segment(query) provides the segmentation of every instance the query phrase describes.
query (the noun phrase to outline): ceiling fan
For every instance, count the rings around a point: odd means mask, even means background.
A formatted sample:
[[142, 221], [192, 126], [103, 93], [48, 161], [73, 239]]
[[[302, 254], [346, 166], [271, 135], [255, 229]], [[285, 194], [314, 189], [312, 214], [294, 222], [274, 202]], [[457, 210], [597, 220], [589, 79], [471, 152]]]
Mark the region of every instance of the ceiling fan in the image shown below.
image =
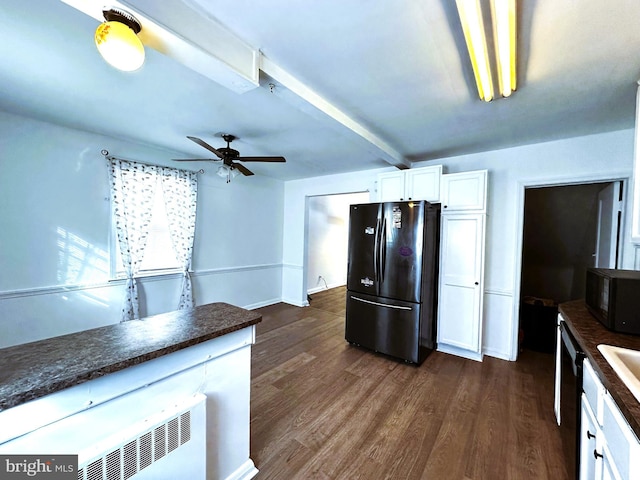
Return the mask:
[[191, 136], [187, 136], [187, 138], [215, 154], [219, 158], [215, 159], [212, 158], [208, 159], [203, 158], [193, 159], [174, 159], [174, 161], [221, 161], [224, 163], [218, 168], [217, 175], [227, 178], [227, 183], [239, 173], [248, 176], [255, 174], [243, 165], [236, 162], [286, 162], [285, 158], [281, 156], [250, 156], [242, 157], [237, 150], [230, 148], [230, 144], [236, 137], [230, 134], [222, 134], [221, 136], [227, 144], [227, 147], [218, 148], [214, 148], [204, 141], [196, 137]]

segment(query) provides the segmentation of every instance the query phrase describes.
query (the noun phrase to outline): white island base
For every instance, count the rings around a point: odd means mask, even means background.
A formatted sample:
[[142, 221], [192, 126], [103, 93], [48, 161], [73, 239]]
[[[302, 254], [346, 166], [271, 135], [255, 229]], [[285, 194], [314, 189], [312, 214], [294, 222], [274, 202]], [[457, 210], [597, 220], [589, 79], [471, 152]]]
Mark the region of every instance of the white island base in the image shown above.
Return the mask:
[[187, 479], [230, 480], [251, 479], [258, 472], [249, 456], [250, 388], [250, 351], [255, 339], [255, 324], [247, 327], [70, 387], [7, 409], [0, 411], [0, 454], [29, 454], [46, 455], [77, 454], [80, 470], [79, 479], [110, 478], [135, 479]]

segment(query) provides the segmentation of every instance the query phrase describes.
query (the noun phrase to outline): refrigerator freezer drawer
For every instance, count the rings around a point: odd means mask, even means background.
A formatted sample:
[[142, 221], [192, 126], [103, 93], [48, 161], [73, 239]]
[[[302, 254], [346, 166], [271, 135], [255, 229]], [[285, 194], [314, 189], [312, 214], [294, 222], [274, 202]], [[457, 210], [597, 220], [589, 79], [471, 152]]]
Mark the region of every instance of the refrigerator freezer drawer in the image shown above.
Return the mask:
[[382, 353], [416, 363], [421, 363], [426, 355], [425, 349], [420, 346], [420, 313], [421, 305], [415, 303], [395, 301], [383, 298], [347, 291], [345, 339], [349, 342]]

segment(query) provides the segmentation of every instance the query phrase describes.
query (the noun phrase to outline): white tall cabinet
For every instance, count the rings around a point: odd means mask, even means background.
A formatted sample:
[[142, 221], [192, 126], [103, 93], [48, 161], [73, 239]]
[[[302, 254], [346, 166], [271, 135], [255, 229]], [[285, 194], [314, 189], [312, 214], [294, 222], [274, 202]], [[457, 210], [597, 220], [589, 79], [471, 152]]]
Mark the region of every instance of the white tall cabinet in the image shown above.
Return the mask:
[[484, 279], [484, 259], [485, 239], [487, 170], [475, 171], [443, 175], [441, 185], [442, 214], [441, 218], [440, 255], [437, 340], [438, 350], [477, 360], [482, 360], [482, 322]]

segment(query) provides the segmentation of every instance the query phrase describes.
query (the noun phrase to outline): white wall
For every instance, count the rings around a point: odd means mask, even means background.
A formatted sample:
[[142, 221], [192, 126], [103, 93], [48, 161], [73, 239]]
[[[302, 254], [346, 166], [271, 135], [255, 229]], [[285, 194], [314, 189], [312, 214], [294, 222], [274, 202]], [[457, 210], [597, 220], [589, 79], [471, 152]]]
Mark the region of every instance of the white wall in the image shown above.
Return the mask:
[[[106, 149], [113, 155], [124, 159], [175, 166], [176, 153], [0, 112], [0, 348], [17, 344], [118, 322], [122, 303], [123, 281], [109, 281], [110, 237], [110, 213], [107, 164], [99, 151]], [[215, 175], [213, 165], [201, 164], [208, 174], [199, 176], [198, 209], [193, 264], [194, 295], [197, 304], [222, 301], [250, 308], [277, 302], [281, 299], [283, 202], [284, 182], [259, 176], [241, 177], [229, 184]], [[177, 305], [180, 277], [146, 278], [141, 282], [142, 316], [174, 310]]]
[[362, 172], [325, 176], [293, 181], [285, 182], [284, 213], [283, 268], [283, 301], [291, 304], [300, 306], [307, 305], [307, 269], [305, 259], [308, 229], [309, 222], [306, 205], [307, 197], [355, 192], [369, 192], [370, 197], [369, 201], [375, 201], [375, 188], [376, 174], [386, 169], [379, 169]]
[[[100, 150], [106, 147], [113, 155], [132, 160], [170, 165], [175, 153], [54, 125], [0, 112], [0, 274], [0, 347], [113, 323], [119, 321], [123, 283], [108, 281], [110, 223], [107, 172]], [[393, 168], [283, 182], [258, 176], [242, 178], [228, 185], [215, 176], [204, 176], [200, 182], [194, 263], [194, 291], [197, 304], [222, 301], [251, 308], [282, 300], [295, 305], [305, 305], [308, 287], [306, 256], [308, 221], [306, 197], [368, 190], [375, 202], [376, 174]], [[633, 130], [621, 131], [426, 162], [443, 164], [446, 173], [488, 168], [489, 174], [483, 352], [502, 358], [515, 358], [514, 334], [519, 293], [521, 216], [525, 186], [631, 177], [633, 154]], [[147, 302], [143, 315], [173, 310], [177, 301], [178, 278], [143, 280], [141, 290]], [[628, 217], [625, 222], [622, 268], [632, 268], [639, 254], [631, 245]], [[77, 270], [63, 242], [78, 244], [86, 255]]]
[[[607, 179], [628, 178], [632, 175], [634, 130], [620, 131], [437, 160], [416, 164], [417, 167], [442, 163], [445, 173], [484, 169], [489, 169], [485, 274], [485, 286], [483, 348], [484, 354], [512, 360], [516, 357], [517, 308], [519, 303], [520, 253], [522, 228], [521, 219], [525, 185], [558, 184]], [[389, 169], [371, 171], [285, 182], [285, 222], [283, 294], [288, 302], [303, 304], [307, 288], [304, 275], [305, 213], [303, 206], [306, 196], [345, 192], [369, 188], [374, 198], [376, 174]], [[623, 252], [623, 268], [632, 268], [636, 253], [630, 241], [629, 219], [625, 220]]]
[[332, 288], [346, 284], [347, 268], [347, 254], [350, 205], [369, 202], [369, 194], [365, 192], [337, 195], [326, 195], [309, 197], [307, 203], [308, 227], [307, 240], [307, 279], [308, 293], [313, 293], [328, 288]]

